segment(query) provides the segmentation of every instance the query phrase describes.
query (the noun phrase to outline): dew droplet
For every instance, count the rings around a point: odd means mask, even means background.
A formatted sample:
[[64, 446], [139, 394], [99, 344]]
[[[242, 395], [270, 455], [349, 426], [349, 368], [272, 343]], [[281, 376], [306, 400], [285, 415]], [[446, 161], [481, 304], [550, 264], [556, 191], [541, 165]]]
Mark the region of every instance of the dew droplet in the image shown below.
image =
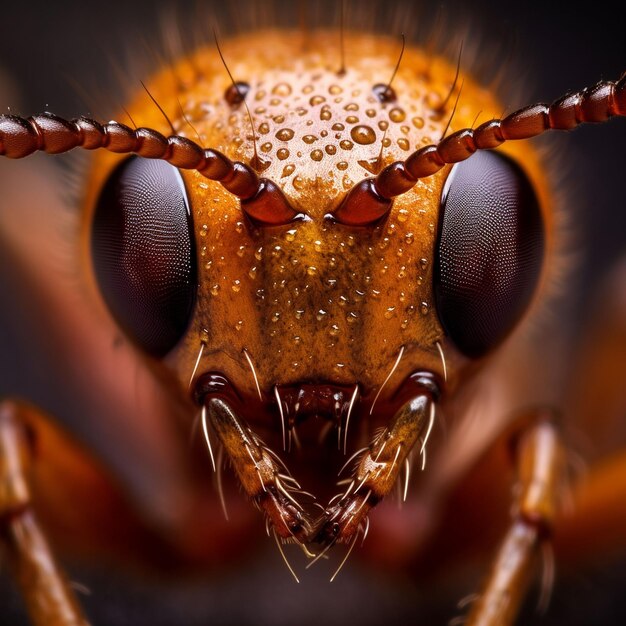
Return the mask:
[[365, 125], [357, 125], [352, 128], [351, 132], [351, 136], [354, 141], [355, 142], [361, 145], [368, 145], [373, 143], [376, 139], [376, 134], [374, 130], [369, 126]]
[[386, 120], [382, 120], [378, 122], [378, 126], [380, 130], [384, 131], [388, 129], [389, 125], [387, 121]]
[[294, 134], [294, 133], [293, 129], [289, 128], [282, 128], [277, 131], [275, 135], [278, 140], [283, 141], [289, 141], [293, 138]]
[[352, 150], [354, 143], [348, 140], [341, 140], [339, 144], [342, 149], [345, 150]]
[[407, 151], [410, 147], [409, 142], [407, 139], [403, 138], [399, 138], [397, 141], [398, 146], [403, 150]]
[[393, 305], [392, 307], [388, 307], [386, 311], [385, 312], [384, 317], [387, 319], [391, 319], [395, 314], [395, 308]]
[[429, 306], [427, 302], [421, 302], [420, 307], [420, 313], [425, 316], [426, 315], [428, 315], [430, 308], [429, 310]]
[[276, 154], [279, 160], [283, 160], [287, 159], [290, 155], [290, 151], [288, 149], [284, 148], [279, 148], [281, 149], [278, 149]]
[[340, 333], [340, 329], [338, 325], [334, 324], [330, 326], [329, 331], [329, 335], [333, 337], [337, 337]]
[[277, 124], [281, 124], [283, 123], [285, 119], [284, 115], [275, 115], [273, 118], [274, 122]]
[[418, 129], [422, 129], [424, 127], [424, 123], [425, 123], [423, 118], [419, 116], [416, 116], [412, 118], [412, 122], [414, 126]]
[[358, 319], [358, 315], [355, 311], [351, 311], [347, 314], [346, 319], [347, 323], [352, 324], [354, 324]]
[[324, 121], [328, 121], [332, 118], [332, 114], [331, 110], [327, 109], [322, 109], [320, 112], [320, 119]]
[[320, 321], [324, 320], [327, 313], [325, 310], [321, 309], [319, 309], [316, 314], [316, 318], [319, 322]]
[[313, 276], [317, 274], [317, 267], [313, 266], [308, 266], [306, 270], [306, 271], [309, 276]]
[[356, 124], [359, 122], [359, 118], [358, 117], [353, 115], [350, 115], [346, 117], [346, 122], [349, 124]]
[[337, 122], [332, 125], [331, 129], [335, 131], [341, 131], [345, 129], [345, 128], [344, 124]]
[[398, 123], [404, 121], [406, 117], [406, 115], [403, 109], [398, 107], [393, 107], [389, 112], [389, 117], [392, 122]]
[[318, 149], [314, 150], [310, 153], [311, 160], [318, 162], [322, 160], [324, 155], [323, 151]]
[[428, 265], [428, 259], [424, 258], [421, 258], [420, 261], [420, 265], [422, 269], [426, 269]]
[[270, 319], [274, 323], [278, 322], [280, 318], [280, 312], [276, 311], [274, 311]]
[[337, 95], [342, 93], [343, 91], [342, 87], [338, 85], [334, 84], [329, 86], [329, 93], [332, 95]]
[[256, 277], [257, 272], [257, 268], [258, 267], [254, 266], [248, 271], [248, 274], [251, 279], [255, 279]]
[[323, 96], [319, 95], [315, 95], [310, 98], [309, 102], [311, 106], [315, 106], [324, 103], [327, 99]]
[[295, 165], [293, 164], [289, 164], [284, 167], [282, 172], [281, 177], [282, 178], [290, 176], [295, 170]]
[[302, 140], [307, 144], [311, 144], [318, 140], [318, 137], [314, 135], [309, 134], [302, 136]]
[[267, 134], [269, 132], [270, 128], [268, 123], [264, 122], [260, 124], [258, 129], [259, 133], [263, 134]]
[[349, 165], [348, 162], [344, 161], [341, 161], [336, 164], [337, 169], [343, 171], [347, 169]]
[[239, 332], [242, 328], [244, 323], [243, 320], [238, 320], [235, 325], [235, 329]]
[[301, 191], [304, 189], [305, 185], [305, 181], [302, 177], [298, 176], [295, 176], [292, 180], [292, 182], [293, 186], [296, 190]]
[[285, 234], [285, 240], [289, 242], [293, 242], [295, 239], [297, 233], [297, 229], [289, 229]]
[[211, 286], [210, 291], [211, 295], [216, 296], [218, 295], [219, 291], [220, 288], [218, 284], [215, 284]]
[[270, 142], [266, 142], [262, 144], [261, 144], [260, 148], [261, 152], [267, 153], [271, 151], [272, 147], [272, 145]]
[[287, 96], [292, 93], [292, 89], [289, 84], [285, 82], [281, 82], [276, 84], [272, 90], [272, 94], [277, 95], [283, 96]]
[[332, 155], [336, 154], [336, 152], [337, 150], [335, 145], [330, 144], [324, 147], [327, 154]]
[[342, 179], [342, 182], [343, 188], [347, 190], [352, 188], [354, 185], [353, 181], [350, 177], [349, 175], [345, 174]]

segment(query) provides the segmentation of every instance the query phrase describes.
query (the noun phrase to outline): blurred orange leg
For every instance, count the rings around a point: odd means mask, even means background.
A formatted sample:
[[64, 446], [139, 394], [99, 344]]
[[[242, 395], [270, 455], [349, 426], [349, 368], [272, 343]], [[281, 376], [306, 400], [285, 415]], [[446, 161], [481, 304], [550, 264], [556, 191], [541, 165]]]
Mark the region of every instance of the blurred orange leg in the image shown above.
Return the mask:
[[20, 419], [18, 405], [4, 401], [0, 406], [0, 539], [12, 571], [24, 597], [30, 617], [36, 626], [74, 626], [88, 624], [62, 571], [57, 564], [31, 507], [31, 496], [27, 476], [29, 462], [31, 454], [26, 428]]
[[499, 549], [495, 560], [479, 597], [473, 604], [466, 622], [467, 626], [506, 626], [513, 623], [526, 593], [537, 553], [550, 537], [559, 497], [563, 486], [564, 454], [557, 431], [549, 421], [538, 421], [518, 437], [515, 448], [519, 482], [519, 492], [515, 498], [512, 523]]

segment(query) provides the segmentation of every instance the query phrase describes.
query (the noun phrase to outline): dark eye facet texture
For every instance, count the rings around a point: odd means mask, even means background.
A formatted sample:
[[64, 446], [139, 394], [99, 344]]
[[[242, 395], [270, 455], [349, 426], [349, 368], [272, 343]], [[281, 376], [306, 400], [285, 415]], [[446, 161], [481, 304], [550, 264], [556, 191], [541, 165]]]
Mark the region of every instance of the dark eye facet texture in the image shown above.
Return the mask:
[[544, 254], [544, 228], [538, 200], [528, 178], [520, 167], [509, 158], [494, 152], [478, 152], [465, 161], [455, 165], [446, 183], [442, 197], [438, 240], [436, 248], [434, 286], [438, 314], [445, 330], [461, 352], [472, 358], [480, 357], [499, 344], [515, 326], [528, 306], [538, 282]]
[[163, 356], [173, 348], [186, 330], [194, 305], [197, 288], [197, 268], [192, 223], [184, 183], [177, 169], [163, 161], [131, 157], [120, 164], [114, 171], [103, 188], [96, 207], [92, 228], [92, 257], [97, 280], [107, 305], [120, 325], [133, 341], [152, 356]]

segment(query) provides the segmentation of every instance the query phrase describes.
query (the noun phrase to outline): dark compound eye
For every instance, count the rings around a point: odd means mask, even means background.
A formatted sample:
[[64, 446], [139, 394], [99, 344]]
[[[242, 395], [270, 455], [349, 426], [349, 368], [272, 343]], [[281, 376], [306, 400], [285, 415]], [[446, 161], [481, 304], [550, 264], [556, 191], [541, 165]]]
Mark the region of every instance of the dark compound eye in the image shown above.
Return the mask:
[[445, 330], [461, 352], [470, 357], [479, 357], [500, 343], [513, 328], [528, 306], [538, 282], [544, 253], [544, 231], [538, 200], [528, 179], [520, 167], [508, 158], [494, 152], [478, 152], [466, 161], [455, 165], [445, 185], [441, 202], [441, 213], [437, 246], [434, 285], [438, 314]]
[[195, 300], [197, 285], [197, 273], [192, 224], [184, 183], [178, 170], [166, 162], [133, 157], [121, 163], [110, 176], [98, 200], [93, 221], [91, 243], [95, 273], [105, 301], [120, 325], [139, 346], [154, 356], [162, 356], [172, 349], [182, 336], [188, 324]]

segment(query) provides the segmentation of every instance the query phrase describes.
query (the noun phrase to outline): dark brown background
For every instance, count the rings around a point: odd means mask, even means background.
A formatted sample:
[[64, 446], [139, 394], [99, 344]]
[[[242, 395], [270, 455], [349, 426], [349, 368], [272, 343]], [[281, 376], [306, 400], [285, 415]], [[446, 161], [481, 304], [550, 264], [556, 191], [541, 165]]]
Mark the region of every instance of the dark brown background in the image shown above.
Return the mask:
[[[242, 623], [247, 624], [328, 623], [393, 624], [420, 619], [421, 623], [443, 623], [453, 609], [452, 605], [425, 618], [430, 602], [423, 592], [406, 580], [381, 579], [377, 571], [348, 567], [334, 584], [327, 584], [325, 571], [307, 577], [307, 584], [293, 586], [271, 547], [243, 570], [225, 567], [221, 580], [197, 581], [191, 584], [159, 586], [119, 574], [112, 576], [97, 570], [73, 573], [94, 591], [85, 603], [96, 624], [160, 624]], [[84, 100], [75, 94], [74, 83], [107, 84], [112, 59], [120, 60], [129, 39], [139, 47], [159, 35], [156, 26], [164, 2], [124, 2], [112, 0], [104, 4], [69, 1], [11, 3], [0, 10], [0, 64], [16, 78], [23, 93], [22, 113], [29, 114], [49, 110], [71, 117], [86, 112]], [[472, 3], [471, 15], [493, 39], [514, 39], [513, 48], [524, 69], [526, 82], [534, 86], [530, 98], [548, 101], [568, 91], [590, 85], [601, 78], [616, 79], [626, 68], [626, 22], [617, 3], [593, 3], [581, 15], [571, 3], [512, 3], [483, 0]], [[584, 319], [594, 299], [593, 289], [602, 273], [626, 250], [626, 204], [622, 187], [625, 171], [626, 121], [621, 120], [600, 127], [579, 129], [573, 136], [558, 140], [572, 159], [574, 194], [581, 206], [576, 219], [588, 245], [587, 261], [578, 275], [579, 303], [571, 312], [572, 318]], [[566, 576], [544, 621], [529, 613], [523, 624], [606, 624], [625, 621], [626, 609], [622, 590], [626, 567], [618, 563], [607, 569], [596, 565]], [[33, 385], [27, 365], [37, 352], [24, 353], [23, 338], [17, 339], [20, 313], [12, 310], [10, 295], [2, 291], [2, 275], [11, 268], [0, 269], [0, 394], [20, 394], [71, 420], [73, 411], [70, 392]], [[4, 579], [0, 579], [0, 624], [23, 624], [22, 611]], [[469, 10], [460, 2], [442, 2], [445, 11], [452, 15]], [[27, 370], [14, 368], [14, 355], [18, 353]], [[0, 109], [14, 105], [0, 92]]]

